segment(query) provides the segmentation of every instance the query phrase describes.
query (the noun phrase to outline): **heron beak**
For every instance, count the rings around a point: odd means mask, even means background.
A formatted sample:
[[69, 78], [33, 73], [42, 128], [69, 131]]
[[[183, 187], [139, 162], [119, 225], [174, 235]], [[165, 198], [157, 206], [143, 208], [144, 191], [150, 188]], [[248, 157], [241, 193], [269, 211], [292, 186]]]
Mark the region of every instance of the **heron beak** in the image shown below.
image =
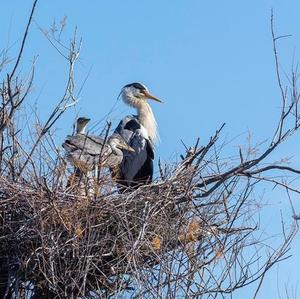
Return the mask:
[[90, 122], [91, 119], [87, 118], [83, 118], [85, 119], [82, 119], [82, 123], [84, 124], [88, 124], [86, 123]]
[[135, 150], [131, 147], [127, 145], [126, 147], [125, 145], [125, 149], [130, 152], [135, 152]]
[[120, 149], [124, 149], [130, 152], [135, 152], [135, 150], [133, 148], [126, 144], [120, 144], [119, 147]]
[[143, 91], [143, 92], [146, 97], [146, 98], [154, 100], [160, 103], [164, 103], [162, 101], [147, 91]]

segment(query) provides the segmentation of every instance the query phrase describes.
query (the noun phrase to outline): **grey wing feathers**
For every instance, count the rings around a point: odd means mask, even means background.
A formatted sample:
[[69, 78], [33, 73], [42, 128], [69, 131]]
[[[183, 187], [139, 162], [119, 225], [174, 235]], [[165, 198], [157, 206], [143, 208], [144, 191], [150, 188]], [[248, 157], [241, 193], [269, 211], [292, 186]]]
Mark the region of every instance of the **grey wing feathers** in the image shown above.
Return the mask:
[[141, 133], [141, 125], [138, 120], [136, 116], [126, 116], [119, 124], [115, 131], [123, 137], [127, 143], [131, 146], [131, 143], [134, 138], [137, 138], [136, 133], [137, 131], [139, 136], [139, 139], [143, 138], [147, 141], [147, 146], [148, 154], [153, 160], [154, 158], [154, 147], [151, 141], [150, 140], [143, 137]]
[[121, 121], [118, 126], [115, 130], [115, 132], [120, 134], [129, 145], [136, 129], [140, 128], [140, 125], [136, 118], [132, 116], [128, 116], [121, 120]]
[[77, 134], [73, 136], [67, 136], [65, 142], [63, 143], [63, 147], [67, 153], [65, 158], [75, 166], [85, 170], [90, 170], [94, 168], [100, 161], [100, 155], [106, 159], [111, 156], [112, 152], [110, 147], [106, 144], [104, 144], [104, 139], [93, 135]]
[[124, 175], [125, 180], [132, 181], [139, 170], [146, 161], [147, 159], [147, 142], [145, 138], [141, 136], [141, 135], [139, 131], [141, 130], [137, 130], [133, 135], [130, 141], [130, 146], [136, 151], [134, 152], [126, 153], [124, 154], [124, 158], [122, 166], [122, 172]]
[[101, 138], [97, 136], [92, 135], [76, 134], [78, 135], [71, 136], [67, 136], [67, 137], [63, 145], [64, 148], [72, 148], [76, 149], [83, 150], [88, 154], [93, 155], [97, 155], [101, 154], [101, 151], [103, 153], [105, 145], [104, 144], [104, 140]]
[[[127, 116], [121, 121], [115, 131], [121, 135], [125, 140], [136, 152], [125, 152], [123, 162], [121, 168], [123, 179], [128, 182], [145, 178], [146, 177], [152, 179], [153, 165], [154, 153], [154, 149], [153, 145], [150, 140], [146, 138], [143, 134], [143, 129], [136, 116]], [[142, 174], [140, 172], [141, 169], [145, 169], [147, 171]], [[149, 164], [149, 167], [145, 167], [145, 164]], [[141, 175], [141, 178], [137, 178], [138, 175]]]

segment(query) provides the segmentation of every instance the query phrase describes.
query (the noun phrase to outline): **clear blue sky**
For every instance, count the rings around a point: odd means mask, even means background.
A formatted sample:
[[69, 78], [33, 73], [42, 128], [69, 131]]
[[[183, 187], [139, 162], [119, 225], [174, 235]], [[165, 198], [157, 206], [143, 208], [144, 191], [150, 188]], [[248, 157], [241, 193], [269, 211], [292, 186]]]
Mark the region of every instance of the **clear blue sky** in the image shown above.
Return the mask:
[[[78, 25], [78, 35], [83, 38], [82, 52], [76, 70], [76, 80], [78, 89], [91, 69], [90, 75], [80, 96], [80, 102], [76, 108], [68, 112], [66, 117], [58, 123], [58, 143], [70, 130], [76, 113], [91, 117], [95, 122], [103, 117], [114, 104], [121, 87], [130, 82], [137, 81], [145, 83], [153, 93], [164, 101], [164, 105], [152, 104], [160, 130], [161, 142], [157, 148], [157, 155], [163, 159], [174, 161], [183, 150], [180, 139], [191, 145], [199, 136], [202, 143], [207, 142], [210, 136], [225, 121], [227, 125], [223, 133], [228, 140], [242, 134], [228, 145], [225, 154], [236, 153], [237, 145], [244, 143], [248, 130], [252, 133], [254, 143], [263, 141], [272, 134], [280, 109], [280, 96], [276, 81], [270, 26], [270, 9], [274, 9], [276, 30], [279, 35], [292, 34], [292, 37], [280, 41], [279, 48], [282, 69], [287, 72], [291, 69], [293, 54], [296, 62], [300, 60], [300, 1], [265, 1], [261, 0], [245, 1], [215, 1], [183, 0], [162, 1], [130, 0], [90, 1], [53, 0], [39, 2], [26, 48], [22, 72], [26, 72], [34, 55], [38, 55], [34, 88], [30, 98], [32, 102], [37, 101], [42, 120], [46, 119], [49, 112], [62, 94], [66, 76], [66, 63], [38, 30], [38, 26], [47, 29], [54, 19], [59, 20], [67, 15], [67, 27], [62, 37], [68, 40], [74, 27]], [[0, 35], [0, 49], [11, 46], [11, 55], [15, 53], [28, 17], [31, 1], [10, 0], [1, 2]], [[284, 286], [295, 287], [299, 284], [298, 271], [300, 264], [299, 236], [292, 246], [293, 257], [268, 274], [259, 298], [278, 298], [278, 288], [284, 299]], [[264, 223], [271, 228], [275, 218], [280, 216], [280, 209], [289, 216], [290, 212], [287, 200], [278, 192], [266, 193], [265, 198], [270, 203], [269, 212], [264, 213]], [[291, 157], [295, 167], [300, 168], [299, 137], [299, 133], [274, 153], [273, 158]], [[115, 126], [120, 118], [130, 111], [120, 102], [110, 117]], [[295, 204], [300, 199], [294, 195]], [[296, 298], [300, 298], [300, 288]], [[243, 298], [247, 298], [247, 293], [243, 293]]]

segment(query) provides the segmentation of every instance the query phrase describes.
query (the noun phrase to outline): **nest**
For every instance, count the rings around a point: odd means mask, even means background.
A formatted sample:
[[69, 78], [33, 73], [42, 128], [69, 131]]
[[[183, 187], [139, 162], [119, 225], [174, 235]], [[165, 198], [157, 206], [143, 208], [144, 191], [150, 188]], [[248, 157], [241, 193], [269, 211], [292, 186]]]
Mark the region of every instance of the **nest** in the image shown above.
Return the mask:
[[[223, 236], [240, 237], [254, 228], [232, 228], [232, 220], [226, 220], [226, 207], [222, 197], [217, 200], [213, 197], [202, 201], [195, 211], [196, 186], [200, 178], [196, 168], [187, 157], [176, 169], [171, 177], [163, 181], [144, 186], [123, 194], [112, 192], [92, 198], [88, 196], [80, 196], [64, 189], [50, 190], [48, 186], [41, 184], [37, 187], [23, 183], [16, 183], [1, 178], [0, 183], [0, 205], [1, 225], [0, 236], [1, 240], [0, 255], [2, 263], [2, 287], [12, 277], [18, 277], [19, 288], [30, 289], [36, 298], [91, 296], [96, 292], [99, 296], [110, 295], [123, 291], [135, 289], [137, 276], [141, 275], [139, 283], [147, 284], [148, 276], [159, 265], [177, 251], [183, 251], [189, 259], [199, 259], [204, 263], [209, 256], [214, 259], [221, 256], [224, 249], [221, 240]], [[100, 183], [110, 185], [110, 181]]]
[[71, 174], [58, 157], [48, 177], [36, 178], [29, 172], [15, 180], [6, 175], [0, 178], [0, 243], [0, 291], [2, 295], [11, 295], [18, 293], [31, 298], [99, 298], [131, 294], [139, 298], [156, 298], [165, 290], [172, 290], [176, 285], [177, 292], [191, 296], [193, 288], [197, 289], [197, 297], [213, 292], [231, 292], [264, 276], [265, 271], [285, 254], [296, 231], [296, 227], [286, 234], [284, 241], [277, 251], [265, 255], [265, 260], [257, 267], [247, 249], [256, 248], [260, 242], [255, 235], [257, 228], [257, 203], [252, 197], [252, 190], [259, 181], [251, 178], [248, 165], [251, 161], [234, 166], [225, 162], [216, 166], [215, 160], [219, 157], [210, 154], [215, 146], [220, 130], [215, 135], [206, 146], [191, 148], [177, 165], [160, 167], [160, 179], [153, 183], [120, 193], [109, 175], [102, 174], [99, 178], [84, 175], [80, 178]]
[[25, 282], [29, 281], [37, 288], [53, 290], [53, 293], [70, 294], [106, 289], [112, 291], [118, 283], [119, 276], [131, 272], [127, 265], [134, 259], [137, 265], [149, 266], [157, 263], [158, 254], [178, 245], [178, 232], [183, 224], [178, 222], [179, 212], [171, 198], [180, 191], [176, 184], [159, 184], [140, 189], [130, 194], [105, 196], [93, 200], [58, 191], [54, 193], [42, 188], [37, 189], [21, 184], [12, 183], [2, 179], [0, 183], [1, 189], [0, 207], [1, 215], [1, 228], [0, 232], [1, 240], [0, 256], [2, 261], [11, 259], [12, 254], [17, 262], [15, 269]]

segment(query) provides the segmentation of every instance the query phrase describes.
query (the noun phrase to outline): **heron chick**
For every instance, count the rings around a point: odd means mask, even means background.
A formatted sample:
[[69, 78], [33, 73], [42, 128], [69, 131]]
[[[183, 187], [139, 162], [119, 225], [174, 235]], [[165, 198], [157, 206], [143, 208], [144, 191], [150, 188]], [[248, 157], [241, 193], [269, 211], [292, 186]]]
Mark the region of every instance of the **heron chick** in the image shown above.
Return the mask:
[[76, 134], [85, 134], [86, 129], [87, 125], [90, 120], [89, 118], [84, 117], [80, 117], [77, 119], [76, 126]]
[[130, 152], [134, 151], [119, 134], [113, 134], [106, 140], [98, 136], [93, 135], [89, 135], [85, 133], [87, 125], [90, 119], [83, 117], [77, 119], [76, 134], [72, 136], [67, 136], [62, 146], [66, 152], [66, 158], [71, 164], [85, 173], [92, 170], [98, 169], [98, 167], [103, 167], [110, 168], [114, 175], [118, 173], [119, 166], [123, 159], [123, 149]]

